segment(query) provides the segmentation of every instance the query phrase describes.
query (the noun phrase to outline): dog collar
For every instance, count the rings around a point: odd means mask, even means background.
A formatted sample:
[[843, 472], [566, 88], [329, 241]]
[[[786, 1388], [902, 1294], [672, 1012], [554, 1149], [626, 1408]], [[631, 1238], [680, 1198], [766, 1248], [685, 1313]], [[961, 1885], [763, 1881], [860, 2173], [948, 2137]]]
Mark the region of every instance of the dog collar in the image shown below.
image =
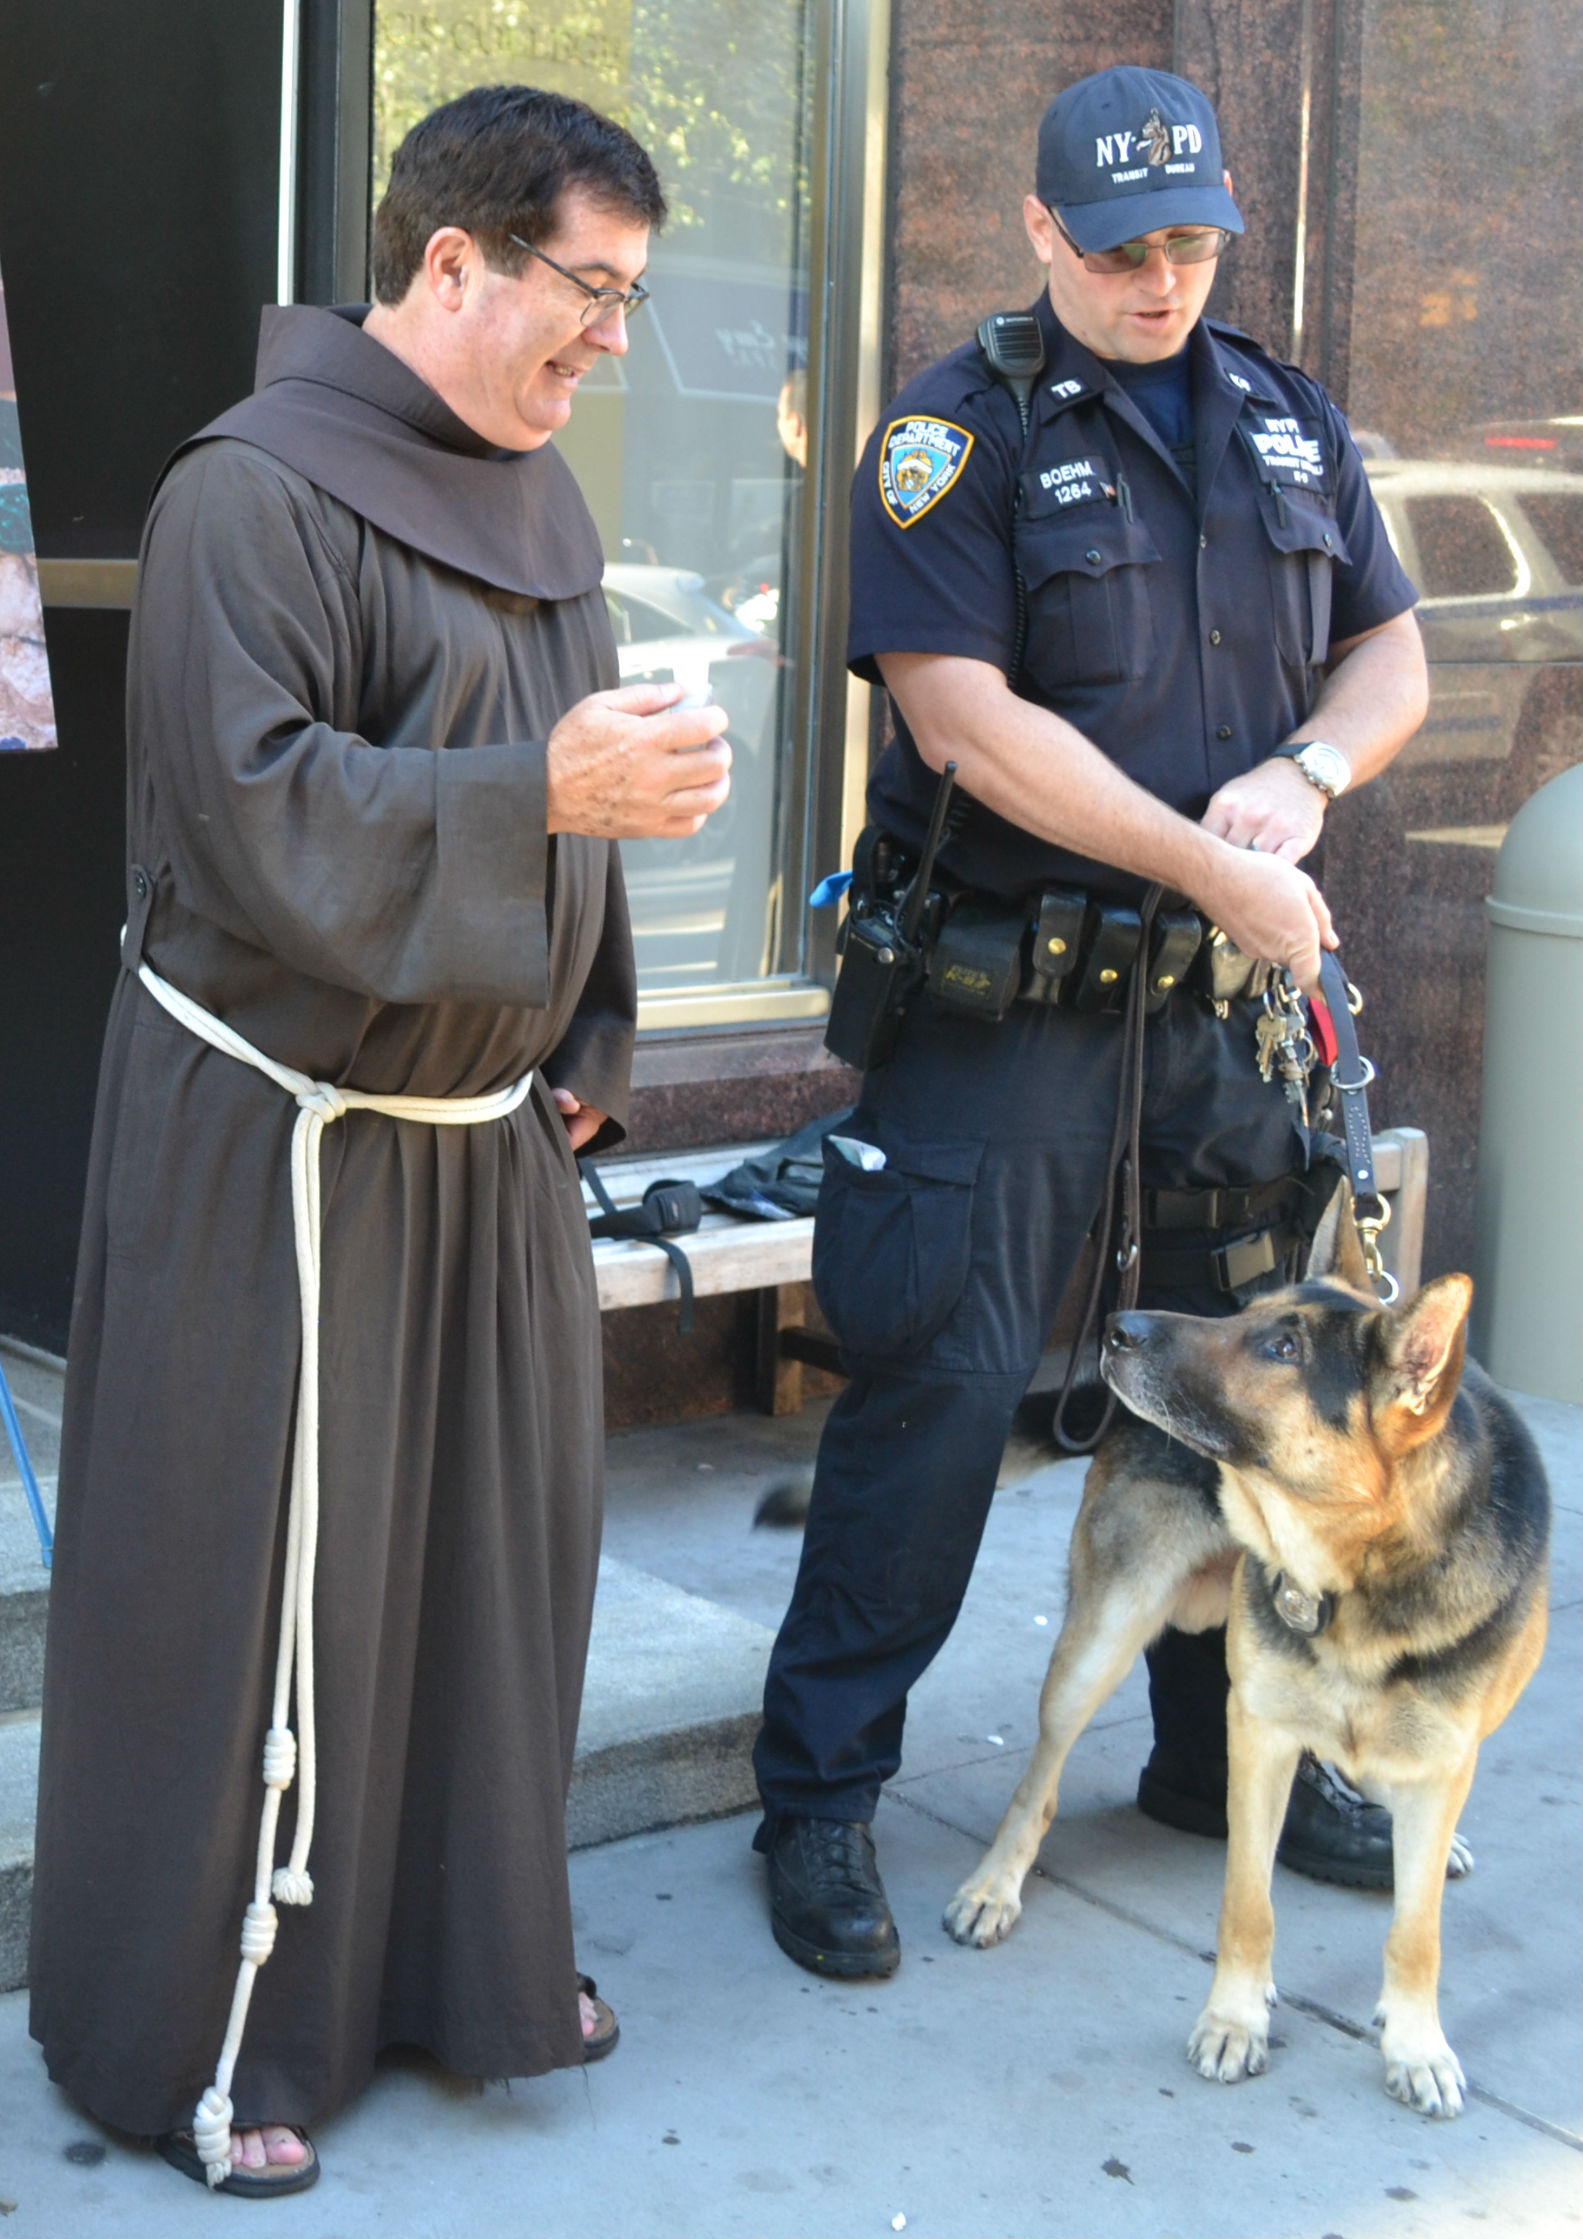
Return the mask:
[[1325, 1631], [1333, 1620], [1335, 1609], [1335, 1597], [1328, 1592], [1317, 1595], [1309, 1594], [1286, 1577], [1285, 1572], [1277, 1572], [1269, 1581], [1269, 1592], [1275, 1613], [1288, 1628], [1304, 1636], [1313, 1637]]

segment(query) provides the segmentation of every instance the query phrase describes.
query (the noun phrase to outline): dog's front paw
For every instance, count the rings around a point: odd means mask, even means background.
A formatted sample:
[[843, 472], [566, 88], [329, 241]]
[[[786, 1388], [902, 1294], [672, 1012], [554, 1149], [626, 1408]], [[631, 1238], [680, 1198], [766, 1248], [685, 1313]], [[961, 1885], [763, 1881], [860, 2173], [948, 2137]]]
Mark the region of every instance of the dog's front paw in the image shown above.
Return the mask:
[[1449, 1848], [1446, 1872], [1448, 1880], [1464, 1878], [1473, 1872], [1475, 1863], [1474, 1854], [1459, 1829], [1454, 1831]]
[[1188, 2040], [1187, 2051], [1191, 2064], [1208, 2080], [1232, 2083], [1263, 2073], [1268, 2064], [1268, 2009], [1277, 2003], [1274, 1983], [1267, 1983], [1257, 2004], [1240, 2000], [1216, 2002], [1214, 1996], [1201, 2014]]
[[948, 1933], [959, 1943], [986, 1949], [1006, 1938], [1021, 1915], [1020, 1882], [1015, 1887], [998, 1878], [973, 1877], [961, 1886], [944, 1910], [943, 1923]]
[[1374, 2016], [1381, 2029], [1381, 2051], [1385, 2061], [1385, 2088], [1388, 2094], [1416, 2111], [1434, 2118], [1451, 2119], [1463, 2113], [1466, 2079], [1455, 2054], [1435, 2022], [1394, 2025], [1383, 2008]]

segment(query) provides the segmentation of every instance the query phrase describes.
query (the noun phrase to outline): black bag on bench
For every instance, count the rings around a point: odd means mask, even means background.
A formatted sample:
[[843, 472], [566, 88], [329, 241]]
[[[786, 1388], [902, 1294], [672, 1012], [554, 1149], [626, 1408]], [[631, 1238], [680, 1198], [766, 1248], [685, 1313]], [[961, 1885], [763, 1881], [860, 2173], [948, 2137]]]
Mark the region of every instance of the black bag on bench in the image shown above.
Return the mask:
[[676, 1271], [681, 1295], [679, 1333], [690, 1334], [693, 1327], [694, 1287], [691, 1266], [682, 1248], [668, 1239], [698, 1230], [702, 1219], [702, 1202], [696, 1184], [686, 1179], [658, 1179], [648, 1186], [639, 1205], [618, 1210], [591, 1159], [578, 1159], [578, 1169], [603, 1211], [589, 1223], [591, 1237], [647, 1242], [666, 1254]]

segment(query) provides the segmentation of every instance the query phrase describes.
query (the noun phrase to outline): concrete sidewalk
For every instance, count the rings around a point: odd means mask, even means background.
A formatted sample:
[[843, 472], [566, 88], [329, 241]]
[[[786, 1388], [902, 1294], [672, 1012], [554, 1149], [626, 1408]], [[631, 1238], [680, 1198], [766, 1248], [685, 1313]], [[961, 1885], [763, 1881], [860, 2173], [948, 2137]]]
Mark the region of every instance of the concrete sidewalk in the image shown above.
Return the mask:
[[[1389, 1903], [1276, 1874], [1281, 2011], [1270, 2073], [1233, 2090], [1201, 2082], [1181, 2046], [1207, 1986], [1223, 1856], [1220, 1846], [1156, 1828], [1130, 1806], [1149, 1726], [1138, 1673], [1079, 1744], [1019, 1929], [995, 1952], [960, 1950], [939, 1929], [940, 1908], [992, 1832], [1030, 1747], [1082, 1471], [1064, 1463], [997, 1497], [972, 1591], [953, 1640], [913, 1697], [906, 1765], [876, 1828], [905, 1954], [894, 1982], [835, 1986], [797, 1970], [769, 1940], [749, 1814], [583, 1850], [571, 1862], [581, 1958], [622, 2015], [623, 2044], [606, 2066], [509, 2088], [461, 2083], [420, 2060], [388, 2060], [364, 2101], [315, 2133], [327, 2173], [314, 2193], [273, 2205], [272, 2228], [309, 2239], [540, 2234], [559, 2239], [858, 2239], [903, 2228], [914, 2239], [1285, 2239], [1444, 2238], [1470, 2224], [1547, 2237], [1583, 2228], [1579, 1709], [1583, 1641], [1583, 1416], [1576, 1407], [1523, 1402], [1550, 1468], [1557, 1512], [1551, 1646], [1507, 1726], [1489, 1741], [1464, 1824], [1479, 1868], [1447, 1891], [1442, 2014], [1474, 2089], [1461, 2122], [1433, 2125], [1386, 2100], [1368, 2030]], [[817, 1433], [813, 1409], [788, 1424], [739, 1417], [613, 1439], [608, 1552], [622, 1564], [760, 1628], [774, 1624], [796, 1566], [796, 1536], [749, 1530], [755, 1500]], [[0, 2210], [7, 2239], [166, 2239], [238, 2214], [84, 2118], [42, 2076], [20, 1993], [0, 2001]]]

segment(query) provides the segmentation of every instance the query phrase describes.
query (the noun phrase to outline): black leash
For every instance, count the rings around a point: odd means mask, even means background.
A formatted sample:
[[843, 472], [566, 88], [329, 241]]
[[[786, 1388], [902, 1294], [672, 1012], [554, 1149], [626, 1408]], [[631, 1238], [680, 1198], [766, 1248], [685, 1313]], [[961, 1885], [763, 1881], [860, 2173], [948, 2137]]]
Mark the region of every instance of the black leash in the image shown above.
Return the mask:
[[1123, 1052], [1116, 1113], [1101, 1207], [1093, 1230], [1096, 1246], [1093, 1278], [1052, 1421], [1052, 1439], [1066, 1454], [1092, 1454], [1108, 1428], [1118, 1405], [1116, 1393], [1108, 1389], [1098, 1424], [1081, 1440], [1066, 1429], [1066, 1416], [1077, 1382], [1081, 1360], [1097, 1327], [1111, 1237], [1115, 1233], [1114, 1264], [1120, 1275], [1116, 1311], [1128, 1311], [1136, 1304], [1141, 1276], [1142, 1200], [1140, 1170], [1146, 1005], [1149, 977], [1148, 960], [1155, 914], [1163, 894], [1163, 885], [1154, 884], [1141, 904], [1139, 946], [1129, 981], [1123, 1024]]
[[1376, 1077], [1374, 1065], [1361, 1054], [1354, 1022], [1363, 1000], [1347, 979], [1334, 950], [1321, 954], [1321, 987], [1336, 1041], [1336, 1056], [1330, 1068], [1331, 1084], [1338, 1100], [1346, 1165], [1352, 1191], [1352, 1216], [1361, 1242], [1367, 1273], [1387, 1304], [1394, 1303], [1400, 1292], [1400, 1285], [1384, 1266], [1378, 1238], [1391, 1218], [1391, 1208], [1379, 1193], [1366, 1090]]
[[679, 1330], [685, 1336], [693, 1329], [694, 1287], [691, 1265], [681, 1247], [669, 1240], [673, 1235], [697, 1231], [702, 1219], [702, 1200], [695, 1184], [685, 1179], [659, 1179], [648, 1186], [639, 1205], [618, 1210], [591, 1158], [580, 1158], [576, 1165], [603, 1211], [589, 1223], [591, 1237], [647, 1242], [665, 1254], [677, 1272], [681, 1300]]

